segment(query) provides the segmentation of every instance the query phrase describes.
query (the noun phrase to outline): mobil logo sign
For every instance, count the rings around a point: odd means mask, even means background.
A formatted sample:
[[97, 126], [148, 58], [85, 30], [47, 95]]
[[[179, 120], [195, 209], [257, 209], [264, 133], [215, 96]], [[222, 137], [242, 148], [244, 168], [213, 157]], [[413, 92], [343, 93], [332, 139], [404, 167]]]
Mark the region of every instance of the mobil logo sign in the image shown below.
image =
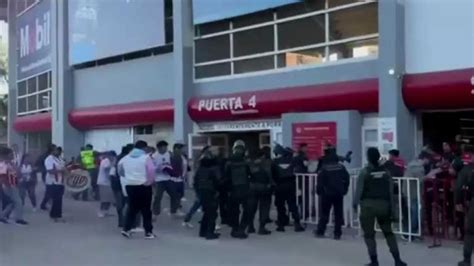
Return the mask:
[[19, 80], [27, 78], [49, 70], [51, 69], [51, 19], [51, 0], [42, 0], [32, 8], [18, 17], [17, 24], [17, 57], [18, 61], [17, 78]]

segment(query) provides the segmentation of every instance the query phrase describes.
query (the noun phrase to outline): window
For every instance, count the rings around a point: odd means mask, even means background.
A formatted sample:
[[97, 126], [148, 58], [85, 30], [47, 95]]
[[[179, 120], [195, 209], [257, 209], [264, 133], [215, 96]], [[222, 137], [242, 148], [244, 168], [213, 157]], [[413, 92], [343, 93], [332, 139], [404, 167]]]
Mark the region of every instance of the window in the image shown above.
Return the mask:
[[234, 73], [243, 73], [259, 71], [274, 68], [274, 56], [269, 56], [265, 57], [261, 57], [257, 58], [238, 61], [234, 62]]
[[378, 39], [373, 39], [371, 40], [367, 40], [351, 42], [347, 43], [339, 44], [332, 46], [330, 46], [329, 51], [329, 61], [337, 61], [342, 59], [351, 58], [363, 57], [378, 54]]
[[298, 51], [284, 53], [278, 55], [277, 64], [278, 68], [282, 68], [301, 65], [316, 64], [325, 62], [325, 47], [321, 48], [317, 48]]
[[141, 126], [135, 126], [134, 128], [135, 134], [140, 135], [149, 135], [153, 134], [153, 125], [145, 125]]
[[312, 65], [352, 58], [378, 56], [378, 9], [377, 0], [306, 0], [298, 3], [288, 5], [274, 9], [245, 15], [230, 19], [203, 24], [195, 26], [194, 57], [195, 79], [200, 79], [306, 65]]
[[26, 88], [26, 81], [21, 81], [23, 82], [19, 82], [18, 85], [18, 96], [25, 95], [27, 93]]
[[234, 56], [243, 56], [258, 53], [262, 53], [274, 50], [274, 35], [273, 26], [269, 26], [245, 31], [238, 32], [234, 34]]
[[195, 74], [196, 78], [203, 78], [211, 76], [219, 76], [230, 75], [231, 73], [231, 64], [229, 63], [222, 63], [220, 64], [215, 64], [197, 67], [195, 69]]
[[17, 83], [17, 115], [24, 115], [47, 111], [51, 111], [51, 82], [51, 72], [47, 72], [36, 76], [32, 77], [26, 80], [21, 81]]
[[364, 5], [352, 8], [335, 11], [329, 14], [329, 33], [331, 41], [344, 39], [377, 33], [378, 31], [378, 19], [377, 4], [371, 4], [369, 5]]
[[208, 38], [196, 41], [195, 46], [196, 50], [201, 52], [196, 54], [196, 63], [219, 60], [222, 59], [226, 59], [230, 57], [230, 39], [228, 35], [223, 35], [225, 36], [220, 36], [216, 37]]
[[282, 23], [278, 25], [278, 46], [281, 50], [298, 47], [321, 43], [325, 42], [325, 19], [323, 15], [318, 16], [310, 17], [292, 21]]

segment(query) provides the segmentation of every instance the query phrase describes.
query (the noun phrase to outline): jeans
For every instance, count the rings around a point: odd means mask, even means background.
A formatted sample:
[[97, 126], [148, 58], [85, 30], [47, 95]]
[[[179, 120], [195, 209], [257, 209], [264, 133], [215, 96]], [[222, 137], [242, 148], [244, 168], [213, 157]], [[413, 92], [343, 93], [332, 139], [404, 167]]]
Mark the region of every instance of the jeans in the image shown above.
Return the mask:
[[49, 192], [49, 194], [52, 200], [52, 204], [50, 212], [50, 218], [56, 219], [58, 218], [62, 218], [62, 207], [63, 203], [64, 187], [63, 185], [50, 185], [48, 186]]
[[[419, 232], [419, 225], [418, 208], [419, 208], [417, 199], [411, 199], [410, 205], [411, 203], [410, 210], [411, 229], [410, 233], [415, 234]], [[404, 198], [402, 202], [403, 214], [404, 214], [403, 221], [403, 228], [405, 232], [409, 232], [408, 215], [408, 203], [406, 198]]]
[[198, 210], [201, 206], [201, 203], [199, 199], [197, 197], [189, 211], [187, 213], [185, 217], [184, 222], [186, 222], [186, 223], [190, 222], [193, 216]]
[[35, 188], [36, 190], [36, 182], [34, 181], [24, 181], [19, 184], [19, 189], [20, 195], [23, 205], [25, 204], [25, 199], [27, 194], [29, 198], [32, 206], [34, 207], [32, 208], [36, 208], [37, 204], [36, 199]]
[[152, 198], [152, 187], [144, 185], [127, 185], [126, 189], [129, 199], [129, 208], [125, 225], [124, 231], [130, 231], [132, 228], [136, 220], [135, 219], [138, 213], [142, 214], [144, 228], [146, 233], [152, 233], [153, 229], [152, 220], [151, 204]]
[[16, 220], [23, 220], [23, 205], [20, 196], [19, 191], [17, 187], [8, 187], [4, 186], [3, 189], [3, 194], [10, 202], [0, 213], [0, 218], [3, 219], [7, 219], [13, 211]]
[[52, 185], [47, 185], [46, 186], [43, 199], [40, 206], [42, 210], [43, 209], [46, 209], [47, 207], [48, 202], [51, 200], [51, 194], [50, 196], [51, 189], [48, 189], [50, 188], [48, 187]]
[[180, 202], [180, 198], [178, 198], [177, 185], [176, 187], [175, 182], [171, 181], [167, 180], [169, 181], [164, 181], [156, 182], [155, 187], [155, 194], [153, 202], [153, 214], [158, 216], [161, 212], [161, 202], [163, 195], [164, 192], [166, 191], [170, 198], [170, 212], [174, 215], [179, 207]]

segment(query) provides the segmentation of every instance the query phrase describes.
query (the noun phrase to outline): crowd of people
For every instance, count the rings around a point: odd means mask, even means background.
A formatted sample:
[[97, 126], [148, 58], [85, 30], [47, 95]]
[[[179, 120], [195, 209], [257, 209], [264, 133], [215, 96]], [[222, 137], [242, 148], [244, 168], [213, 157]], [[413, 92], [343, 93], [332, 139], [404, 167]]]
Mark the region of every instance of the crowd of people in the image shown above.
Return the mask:
[[[224, 224], [231, 228], [231, 238], [244, 239], [251, 234], [269, 235], [271, 222], [270, 211], [273, 201], [276, 207], [276, 231], [284, 232], [291, 224], [296, 232], [306, 231], [300, 216], [308, 217], [315, 210], [302, 209], [304, 197], [297, 197], [297, 192], [304, 180], [297, 180], [296, 173], [308, 173], [307, 145], [302, 143], [297, 151], [278, 145], [273, 148], [265, 147], [250, 155], [244, 142], [240, 140], [234, 143], [230, 155], [226, 156], [224, 151], [211, 146], [204, 147], [193, 163], [193, 187], [197, 197], [191, 207], [185, 214], [182, 204], [185, 192], [185, 187], [191, 167], [182, 143], [175, 143], [170, 151], [167, 141], [159, 141], [154, 148], [143, 141], [125, 145], [118, 156], [114, 151], [96, 152], [90, 144], [82, 148], [79, 156], [68, 163], [62, 158], [62, 148], [52, 145], [34, 163], [30, 154], [19, 154], [17, 146], [0, 148], [0, 174], [2, 209], [0, 213], [0, 222], [9, 223], [12, 216], [14, 222], [21, 225], [29, 224], [23, 218], [23, 208], [28, 198], [35, 212], [37, 207], [36, 194], [37, 175], [41, 177], [46, 186], [44, 197], [40, 205], [41, 210], [48, 210], [52, 221], [62, 222], [62, 201], [65, 190], [64, 179], [68, 172], [68, 165], [76, 164], [88, 172], [91, 179], [91, 189], [72, 195], [77, 200], [88, 200], [90, 195], [99, 202], [98, 217], [107, 217], [114, 206], [117, 214], [117, 222], [123, 236], [129, 238], [142, 230], [146, 239], [154, 239], [153, 224], [162, 212], [162, 199], [166, 191], [170, 201], [169, 214], [184, 219], [183, 226], [193, 228], [192, 219], [197, 210], [203, 210], [199, 228], [199, 236], [208, 240], [219, 239], [219, 229]], [[396, 240], [391, 228], [395, 215], [394, 195], [400, 192], [403, 197], [401, 209], [405, 228], [411, 216], [411, 229], [413, 233], [421, 229], [417, 215], [419, 201], [423, 201], [429, 232], [433, 233], [430, 208], [433, 200], [433, 189], [427, 181], [448, 179], [453, 181], [451, 204], [459, 217], [455, 218], [461, 236], [465, 241], [464, 259], [459, 266], [469, 265], [474, 241], [474, 209], [465, 206], [466, 190], [474, 185], [474, 150], [463, 142], [453, 146], [444, 142], [442, 155], [435, 153], [430, 147], [426, 147], [415, 160], [406, 165], [398, 150], [391, 150], [387, 161], [382, 160], [378, 149], [370, 148], [367, 152], [368, 164], [361, 172], [357, 181], [353, 205], [355, 211], [360, 210], [360, 221], [371, 262], [367, 266], [378, 266], [374, 226], [376, 220], [382, 230], [397, 266], [407, 265], [401, 260]], [[319, 196], [320, 210], [317, 228], [313, 232], [316, 237], [325, 237], [332, 208], [334, 213], [334, 239], [339, 240], [342, 234], [344, 197], [349, 191], [350, 176], [343, 162], [350, 161], [351, 153], [343, 157], [338, 155], [335, 148], [328, 144], [318, 165], [316, 186], [313, 191]], [[404, 176], [420, 178], [424, 185], [421, 199], [417, 185], [397, 187], [391, 178]], [[467, 212], [468, 220], [467, 232], [464, 232], [464, 216]], [[258, 221], [255, 227], [257, 210]]]

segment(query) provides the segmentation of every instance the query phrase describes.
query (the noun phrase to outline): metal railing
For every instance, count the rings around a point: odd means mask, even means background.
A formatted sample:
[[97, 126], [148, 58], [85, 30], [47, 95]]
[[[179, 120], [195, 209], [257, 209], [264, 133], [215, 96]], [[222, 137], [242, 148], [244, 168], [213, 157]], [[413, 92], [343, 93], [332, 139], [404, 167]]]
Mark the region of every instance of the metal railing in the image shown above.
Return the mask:
[[[420, 179], [411, 177], [393, 177], [394, 185], [393, 197], [395, 209], [395, 215], [393, 225], [394, 233], [400, 235], [407, 237], [410, 242], [415, 237], [421, 237], [422, 233], [422, 203]], [[321, 209], [319, 197], [316, 193], [317, 178], [317, 174], [296, 174], [296, 191], [298, 205], [303, 222], [307, 224], [317, 224], [319, 220], [320, 209]], [[344, 198], [344, 218], [346, 227], [360, 229], [359, 218], [352, 207], [356, 189], [356, 183], [360, 169], [352, 169], [348, 171], [351, 175], [349, 190], [347, 194]], [[376, 230], [380, 231], [379, 227], [376, 224]], [[333, 224], [332, 219], [329, 223]]]

